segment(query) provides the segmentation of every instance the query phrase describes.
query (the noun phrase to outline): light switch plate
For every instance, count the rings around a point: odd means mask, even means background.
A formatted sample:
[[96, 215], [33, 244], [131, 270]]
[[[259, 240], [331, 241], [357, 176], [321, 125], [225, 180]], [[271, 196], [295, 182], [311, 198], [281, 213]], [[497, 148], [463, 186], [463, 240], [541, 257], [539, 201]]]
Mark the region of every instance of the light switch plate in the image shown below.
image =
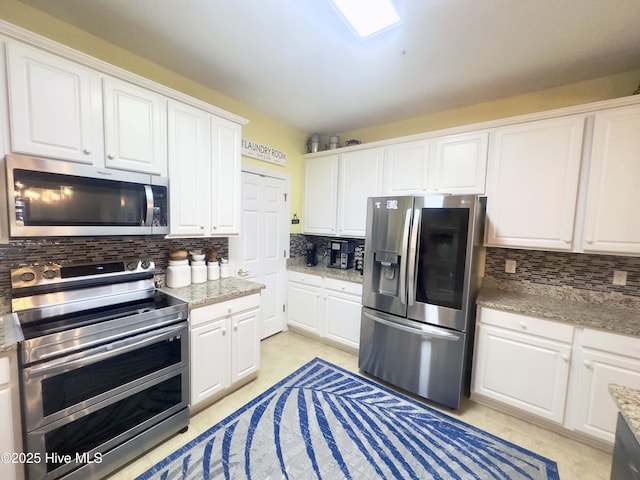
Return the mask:
[[613, 285], [626, 286], [627, 282], [627, 271], [617, 271], [617, 270], [613, 272]]
[[505, 263], [505, 273], [511, 273], [511, 274], [515, 273], [516, 269], [516, 261], [514, 260], [506, 260]]

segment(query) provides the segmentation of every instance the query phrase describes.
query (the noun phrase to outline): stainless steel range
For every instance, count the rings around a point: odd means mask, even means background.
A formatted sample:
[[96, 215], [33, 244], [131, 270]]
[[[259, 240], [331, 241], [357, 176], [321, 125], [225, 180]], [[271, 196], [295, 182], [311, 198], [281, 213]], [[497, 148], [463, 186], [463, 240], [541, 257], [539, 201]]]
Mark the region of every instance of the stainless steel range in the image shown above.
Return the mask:
[[26, 465], [27, 479], [72, 479], [101, 478], [175, 433], [186, 430], [189, 421], [188, 304], [154, 288], [154, 263], [138, 259], [95, 264], [30, 266], [12, 270], [12, 309], [18, 316], [25, 339], [19, 346], [20, 383], [23, 424], [24, 449], [35, 461]]

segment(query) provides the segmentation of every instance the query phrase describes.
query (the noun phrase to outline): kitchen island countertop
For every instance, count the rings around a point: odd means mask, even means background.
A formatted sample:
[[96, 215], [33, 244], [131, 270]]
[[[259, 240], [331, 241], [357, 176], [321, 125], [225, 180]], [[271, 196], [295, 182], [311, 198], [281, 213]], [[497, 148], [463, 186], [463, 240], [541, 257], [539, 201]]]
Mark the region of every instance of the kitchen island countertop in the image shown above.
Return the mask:
[[640, 391], [634, 388], [613, 384], [609, 384], [609, 391], [618, 408], [638, 442], [640, 442]]
[[546, 319], [564, 322], [579, 326], [606, 330], [615, 333], [640, 337], [640, 309], [634, 299], [610, 296], [589, 292], [581, 292], [571, 288], [534, 285], [529, 284], [523, 288], [524, 282], [505, 282], [486, 277], [476, 302], [478, 306]]
[[225, 301], [240, 297], [258, 293], [265, 288], [265, 285], [258, 283], [233, 277], [216, 280], [212, 280], [199, 284], [193, 284], [184, 287], [176, 288], [163, 287], [161, 290], [168, 294], [181, 299], [189, 303], [189, 307], [193, 308]]

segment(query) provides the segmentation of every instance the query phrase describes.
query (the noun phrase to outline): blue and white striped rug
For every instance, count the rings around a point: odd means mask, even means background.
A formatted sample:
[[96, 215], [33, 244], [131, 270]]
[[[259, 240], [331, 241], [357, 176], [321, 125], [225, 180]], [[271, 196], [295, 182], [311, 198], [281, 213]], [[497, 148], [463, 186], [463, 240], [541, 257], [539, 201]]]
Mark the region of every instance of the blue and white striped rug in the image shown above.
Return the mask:
[[304, 479], [453, 479], [529, 479], [544, 480], [559, 479], [556, 463], [536, 454], [437, 411], [373, 382], [320, 359], [316, 358], [198, 437], [141, 475], [138, 480], [217, 479]]

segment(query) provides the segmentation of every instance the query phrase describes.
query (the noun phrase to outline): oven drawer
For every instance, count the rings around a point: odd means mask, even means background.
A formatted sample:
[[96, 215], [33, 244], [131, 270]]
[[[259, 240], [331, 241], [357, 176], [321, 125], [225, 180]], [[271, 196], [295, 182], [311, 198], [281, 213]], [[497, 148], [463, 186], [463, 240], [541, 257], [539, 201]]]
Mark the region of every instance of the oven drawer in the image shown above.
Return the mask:
[[25, 367], [22, 371], [24, 424], [28, 432], [90, 408], [95, 404], [114, 399], [127, 394], [141, 385], [181, 369], [188, 367], [188, 330], [187, 321], [179, 324], [123, 339], [110, 344], [46, 362]]

